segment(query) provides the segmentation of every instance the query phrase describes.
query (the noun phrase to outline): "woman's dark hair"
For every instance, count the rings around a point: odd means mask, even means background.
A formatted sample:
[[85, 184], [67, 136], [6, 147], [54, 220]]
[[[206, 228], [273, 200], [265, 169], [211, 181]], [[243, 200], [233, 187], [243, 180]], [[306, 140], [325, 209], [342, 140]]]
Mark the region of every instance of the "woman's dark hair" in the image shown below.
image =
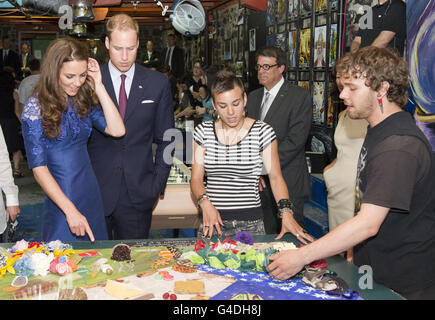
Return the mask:
[[[60, 127], [62, 114], [66, 112], [67, 98], [64, 91], [59, 84], [59, 79], [60, 71], [64, 63], [72, 61], [88, 61], [89, 54], [87, 48], [80, 42], [72, 38], [61, 38], [53, 41], [48, 47], [43, 59], [40, 78], [35, 89], [41, 109], [42, 126], [45, 136], [49, 138], [56, 138], [60, 133]], [[72, 98], [75, 106], [77, 115], [82, 118], [87, 117], [89, 109], [95, 106], [99, 102], [92, 87], [88, 79], [80, 88], [75, 96]]]
[[229, 68], [224, 68], [217, 73], [216, 78], [211, 87], [211, 94], [214, 101], [216, 95], [227, 91], [232, 90], [238, 86], [241, 90], [242, 94], [245, 93], [244, 85], [240, 78], [236, 77], [235, 73]]

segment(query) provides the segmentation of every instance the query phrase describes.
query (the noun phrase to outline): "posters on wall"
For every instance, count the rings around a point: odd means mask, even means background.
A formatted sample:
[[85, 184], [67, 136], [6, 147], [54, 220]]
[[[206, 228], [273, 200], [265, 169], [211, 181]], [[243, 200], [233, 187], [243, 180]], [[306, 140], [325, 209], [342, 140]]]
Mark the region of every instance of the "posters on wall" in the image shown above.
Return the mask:
[[317, 123], [323, 124], [324, 122], [324, 93], [325, 83], [323, 82], [317, 82], [316, 80], [313, 84], [313, 121]]
[[300, 11], [301, 15], [306, 15], [311, 14], [312, 10], [312, 1], [310, 0], [299, 0]]
[[294, 19], [298, 17], [299, 7], [299, 0], [289, 0], [288, 3], [288, 15], [290, 20]]
[[282, 23], [285, 22], [286, 18], [286, 14], [287, 6], [286, 0], [277, 0], [276, 8], [277, 12], [277, 21], [278, 23]]
[[288, 36], [289, 58], [289, 66], [290, 68], [294, 68], [297, 67], [296, 60], [296, 55], [297, 47], [296, 49], [297, 41], [297, 32], [295, 29], [294, 31], [290, 31]]
[[275, 46], [279, 48], [283, 51], [285, 52], [286, 50], [286, 34], [284, 33], [280, 33], [276, 35], [276, 37]]
[[308, 68], [310, 65], [310, 51], [311, 33], [311, 29], [302, 29], [301, 31], [300, 29], [300, 33], [299, 60], [299, 67], [304, 68]]
[[338, 36], [337, 29], [337, 24], [333, 24], [331, 25], [330, 34], [330, 49], [329, 66], [332, 67], [334, 66], [337, 58], [337, 34]]
[[312, 65], [316, 68], [326, 67], [326, 37], [327, 27], [325, 26], [315, 27], [314, 51], [314, 65]]
[[266, 26], [268, 26], [272, 25], [276, 23], [276, 18], [277, 14], [276, 9], [276, 0], [268, 0], [267, 2], [266, 21]]
[[316, 6], [315, 4], [315, 8], [316, 12], [326, 10], [327, 6], [326, 8], [326, 0], [315, 0]]

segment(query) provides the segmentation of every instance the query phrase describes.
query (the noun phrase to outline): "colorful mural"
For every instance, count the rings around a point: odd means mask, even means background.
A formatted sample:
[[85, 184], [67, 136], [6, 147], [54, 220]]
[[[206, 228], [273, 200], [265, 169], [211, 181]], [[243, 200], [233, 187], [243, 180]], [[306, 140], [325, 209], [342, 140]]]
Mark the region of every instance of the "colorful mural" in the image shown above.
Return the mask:
[[435, 76], [435, 62], [433, 55], [435, 48], [435, 0], [429, 0], [425, 1], [417, 0], [407, 0], [407, 59], [410, 72], [410, 84], [408, 110], [413, 113], [418, 125], [430, 141], [435, 153], [435, 92], [434, 88]]

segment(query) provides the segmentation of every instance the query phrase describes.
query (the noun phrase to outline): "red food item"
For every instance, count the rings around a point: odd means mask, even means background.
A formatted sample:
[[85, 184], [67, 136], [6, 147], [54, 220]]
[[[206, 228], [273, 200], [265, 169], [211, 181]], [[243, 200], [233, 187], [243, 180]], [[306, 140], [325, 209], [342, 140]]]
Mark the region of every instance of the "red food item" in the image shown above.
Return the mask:
[[167, 300], [170, 296], [169, 292], [165, 292], [167, 293], [164, 293], [162, 297], [163, 297], [163, 299]]
[[194, 251], [196, 252], [204, 248], [205, 248], [205, 244], [199, 239], [198, 239], [196, 244], [195, 247]]
[[170, 300], [177, 300], [177, 296], [175, 294], [171, 294], [170, 296]]

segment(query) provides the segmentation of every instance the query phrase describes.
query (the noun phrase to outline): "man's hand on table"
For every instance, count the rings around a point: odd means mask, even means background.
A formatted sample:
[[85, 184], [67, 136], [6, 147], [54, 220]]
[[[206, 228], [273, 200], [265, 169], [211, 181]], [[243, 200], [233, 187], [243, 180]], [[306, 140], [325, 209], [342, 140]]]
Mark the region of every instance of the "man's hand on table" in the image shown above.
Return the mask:
[[303, 269], [306, 264], [301, 253], [301, 249], [296, 249], [294, 250], [284, 250], [279, 253], [274, 255], [269, 258], [273, 262], [268, 265], [266, 269], [272, 277], [276, 279], [281, 281], [286, 280], [293, 276]]

